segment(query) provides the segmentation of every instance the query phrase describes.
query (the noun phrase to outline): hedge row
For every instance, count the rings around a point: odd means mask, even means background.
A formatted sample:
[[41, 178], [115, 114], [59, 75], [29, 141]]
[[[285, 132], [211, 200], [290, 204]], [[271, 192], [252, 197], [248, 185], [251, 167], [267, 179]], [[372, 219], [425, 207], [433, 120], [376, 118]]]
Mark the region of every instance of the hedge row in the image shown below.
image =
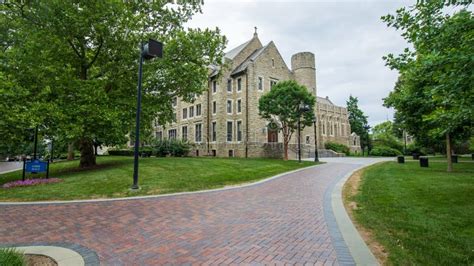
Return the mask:
[[402, 153], [398, 150], [390, 147], [384, 146], [377, 146], [370, 150], [370, 155], [375, 156], [393, 156], [402, 155]]
[[[185, 141], [171, 140], [163, 140], [158, 142], [153, 146], [145, 147], [141, 147], [139, 150], [140, 156], [145, 157], [155, 156], [160, 157], [171, 156], [176, 157], [180, 157], [187, 156], [191, 148], [191, 144]], [[133, 148], [131, 149], [112, 149], [108, 150], [108, 155], [123, 156], [133, 156], [134, 152]]]
[[332, 142], [326, 142], [325, 144], [325, 148], [328, 149], [335, 151], [339, 153], [343, 153], [347, 155], [351, 154], [350, 153], [350, 151], [349, 147], [343, 144]]

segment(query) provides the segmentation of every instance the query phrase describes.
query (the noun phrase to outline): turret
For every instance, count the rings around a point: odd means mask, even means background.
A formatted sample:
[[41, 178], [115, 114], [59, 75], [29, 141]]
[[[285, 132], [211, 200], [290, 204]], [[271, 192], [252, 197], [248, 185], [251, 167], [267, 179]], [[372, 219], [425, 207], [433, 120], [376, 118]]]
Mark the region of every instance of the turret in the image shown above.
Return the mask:
[[294, 54], [291, 59], [291, 65], [295, 80], [300, 84], [306, 86], [311, 93], [316, 97], [316, 84], [315, 61], [315, 57], [313, 53], [309, 52], [299, 52], [301, 53]]

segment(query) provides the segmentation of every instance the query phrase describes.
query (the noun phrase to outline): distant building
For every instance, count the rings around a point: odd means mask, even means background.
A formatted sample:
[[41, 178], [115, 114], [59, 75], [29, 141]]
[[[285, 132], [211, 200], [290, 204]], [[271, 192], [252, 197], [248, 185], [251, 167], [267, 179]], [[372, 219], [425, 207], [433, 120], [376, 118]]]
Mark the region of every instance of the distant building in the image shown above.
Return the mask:
[[[155, 129], [157, 138], [180, 139], [187, 140], [196, 145], [191, 154], [195, 156], [243, 157], [283, 157], [282, 134], [268, 126], [268, 121], [260, 117], [258, 113], [258, 101], [261, 96], [270, 90], [279, 80], [294, 80], [307, 87], [312, 94], [316, 96], [315, 56], [310, 52], [302, 52], [293, 55], [291, 59], [291, 69], [288, 68], [273, 41], [263, 47], [256, 32], [252, 39], [225, 53], [225, 63], [229, 66], [222, 70], [222, 75], [218, 77], [219, 68], [211, 65], [208, 83], [208, 90], [196, 98], [192, 104], [175, 98], [173, 102], [176, 119], [173, 123], [163, 126], [158, 125]], [[349, 146], [354, 150], [360, 150], [359, 137], [352, 134], [348, 120], [347, 108], [334, 105], [328, 98], [317, 97], [317, 105], [313, 111], [317, 114], [318, 149], [324, 149], [324, 142], [331, 141], [341, 143]], [[314, 152], [314, 126], [303, 128], [301, 135], [302, 153], [304, 157], [312, 156]], [[297, 132], [292, 137], [290, 145], [290, 156], [295, 158], [297, 150]]]

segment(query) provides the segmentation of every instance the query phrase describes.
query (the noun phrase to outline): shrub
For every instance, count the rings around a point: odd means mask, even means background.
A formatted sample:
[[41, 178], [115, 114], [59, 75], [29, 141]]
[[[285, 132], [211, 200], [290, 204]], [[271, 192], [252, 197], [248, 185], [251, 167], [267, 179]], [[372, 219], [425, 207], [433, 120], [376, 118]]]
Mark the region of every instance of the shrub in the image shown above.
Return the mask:
[[0, 249], [0, 265], [19, 266], [21, 266], [26, 265], [25, 260], [23, 254], [12, 248], [8, 248], [6, 249]]
[[385, 136], [383, 137], [379, 137], [378, 139], [374, 139], [372, 142], [374, 147], [377, 146], [382, 146], [389, 147], [393, 149], [399, 150], [399, 151], [403, 150], [403, 143], [396, 139], [395, 137], [391, 136]]
[[407, 144], [406, 155], [418, 154], [421, 155], [426, 155], [426, 149], [420, 146], [415, 143], [413, 143], [408, 145]]
[[191, 143], [190, 145], [187, 141], [173, 140], [163, 140], [157, 142], [155, 147], [156, 155], [159, 157], [169, 156], [180, 157], [187, 156], [189, 152], [191, 149]]
[[327, 142], [326, 144], [325, 142], [325, 148], [328, 149], [341, 153], [348, 155], [350, 154], [350, 149], [346, 145], [338, 143], [331, 142]]
[[402, 154], [399, 150], [395, 149], [385, 146], [376, 146], [370, 151], [370, 155], [377, 156], [393, 156], [402, 155]]
[[110, 149], [112, 150], [108, 150], [108, 154], [110, 155], [121, 156], [132, 156], [134, 155], [134, 151], [132, 150], [124, 149], [120, 150]]
[[9, 182], [2, 185], [3, 188], [24, 187], [22, 186], [31, 186], [43, 184], [54, 183], [62, 182], [64, 180], [57, 178], [50, 178], [46, 179], [42, 178], [37, 178], [35, 179], [30, 179], [14, 181]]
[[[134, 156], [134, 149], [132, 148], [130, 149], [114, 149], [108, 150], [108, 154], [110, 155], [119, 156]], [[139, 155], [142, 157], [149, 157], [153, 155], [153, 148], [151, 147], [140, 147], [139, 150]]]
[[153, 154], [153, 148], [151, 147], [141, 147], [140, 146], [139, 151], [140, 156], [145, 157], [151, 157]]

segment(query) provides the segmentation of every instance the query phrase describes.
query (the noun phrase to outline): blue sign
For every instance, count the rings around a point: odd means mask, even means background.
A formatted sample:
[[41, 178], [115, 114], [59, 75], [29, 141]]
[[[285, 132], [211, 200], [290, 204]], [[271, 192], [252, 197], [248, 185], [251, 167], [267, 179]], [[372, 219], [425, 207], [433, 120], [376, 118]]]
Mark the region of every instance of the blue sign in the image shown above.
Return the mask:
[[28, 172], [35, 172], [33, 173], [45, 172], [47, 171], [48, 163], [48, 162], [38, 160], [34, 160], [32, 161], [28, 161], [26, 162], [25, 171]]

